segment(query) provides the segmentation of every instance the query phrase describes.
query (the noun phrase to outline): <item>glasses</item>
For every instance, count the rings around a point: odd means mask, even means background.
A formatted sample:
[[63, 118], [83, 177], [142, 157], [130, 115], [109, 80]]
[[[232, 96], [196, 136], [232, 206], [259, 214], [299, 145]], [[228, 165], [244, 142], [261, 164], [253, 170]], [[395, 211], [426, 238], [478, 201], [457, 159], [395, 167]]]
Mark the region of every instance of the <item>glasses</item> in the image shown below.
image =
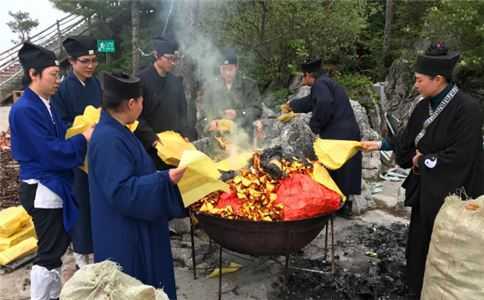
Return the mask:
[[87, 59], [79, 59], [77, 60], [80, 64], [85, 65], [97, 65], [98, 63], [97, 59], [89, 59], [85, 58]]
[[164, 58], [170, 61], [177, 61], [178, 57], [175, 55], [166, 55], [166, 54], [162, 56]]

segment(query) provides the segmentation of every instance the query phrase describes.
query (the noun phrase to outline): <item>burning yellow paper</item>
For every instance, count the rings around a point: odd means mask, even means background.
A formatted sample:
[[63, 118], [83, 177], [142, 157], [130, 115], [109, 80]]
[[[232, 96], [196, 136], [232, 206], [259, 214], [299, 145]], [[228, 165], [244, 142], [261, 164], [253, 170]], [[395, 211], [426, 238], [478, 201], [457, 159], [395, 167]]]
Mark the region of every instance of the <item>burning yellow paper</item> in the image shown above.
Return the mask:
[[311, 175], [311, 178], [315, 181], [323, 185], [327, 188], [337, 193], [341, 196], [342, 201], [343, 203], [346, 199], [346, 198], [332, 178], [326, 168], [317, 162], [313, 163], [313, 171]]
[[185, 208], [201, 199], [205, 196], [216, 191], [222, 191], [229, 192], [229, 185], [219, 180], [220, 174], [216, 166], [215, 162], [202, 152], [195, 150], [186, 150], [182, 155], [179, 167], [185, 167], [186, 170], [178, 185]]
[[232, 155], [225, 159], [216, 163], [216, 166], [218, 170], [223, 171], [236, 171], [241, 169], [242, 168], [247, 166], [248, 162], [252, 157], [253, 156], [253, 152], [244, 152], [244, 153]]
[[173, 166], [177, 166], [181, 159], [183, 153], [187, 150], [196, 150], [195, 146], [184, 139], [180, 134], [173, 131], [165, 131], [158, 134], [158, 137], [161, 142], [156, 144], [157, 153], [160, 158], [167, 164]]
[[361, 149], [361, 142], [357, 141], [341, 140], [319, 139], [318, 137], [314, 143], [313, 147], [319, 162], [321, 162], [327, 169], [335, 170], [340, 168]]
[[[83, 115], [76, 116], [72, 125], [66, 132], [66, 139], [72, 137], [85, 131], [91, 127], [96, 125], [99, 122], [101, 114], [101, 108], [96, 108], [90, 105], [85, 108]], [[136, 119], [133, 123], [125, 125], [131, 132], [135, 131], [139, 123]], [[85, 172], [88, 173], [87, 159], [86, 159], [83, 166], [79, 167]]]

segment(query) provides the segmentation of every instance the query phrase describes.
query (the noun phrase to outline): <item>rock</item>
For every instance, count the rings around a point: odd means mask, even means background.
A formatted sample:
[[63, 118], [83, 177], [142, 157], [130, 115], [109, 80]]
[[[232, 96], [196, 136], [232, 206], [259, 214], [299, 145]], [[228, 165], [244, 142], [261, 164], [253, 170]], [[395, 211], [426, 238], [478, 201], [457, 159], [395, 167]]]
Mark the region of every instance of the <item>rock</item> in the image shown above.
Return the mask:
[[381, 106], [384, 112], [391, 114], [397, 120], [396, 129], [398, 131], [405, 127], [410, 115], [418, 101], [419, 101], [418, 94], [414, 88], [414, 68], [413, 64], [406, 60], [402, 59], [395, 60], [390, 68], [385, 82], [384, 95], [381, 100]]
[[391, 210], [396, 210], [397, 208], [398, 201], [397, 197], [383, 194], [377, 194], [373, 196], [373, 198], [376, 203], [378, 208], [386, 209]]
[[368, 202], [366, 198], [362, 195], [352, 195], [351, 197], [353, 202], [352, 207], [352, 211], [353, 215], [357, 216], [361, 215], [367, 211], [368, 209]]
[[281, 122], [276, 119], [263, 119], [261, 120], [264, 132], [264, 137], [258, 145], [261, 148], [267, 148], [279, 146], [282, 146], [284, 156], [290, 156], [314, 158], [313, 143], [316, 136], [312, 132], [308, 124], [311, 117], [311, 113], [307, 114], [298, 114], [290, 121], [286, 123]]
[[371, 127], [367, 113], [366, 109], [358, 102], [350, 99], [350, 103], [354, 112], [356, 119], [357, 122], [360, 128], [361, 134], [363, 140], [378, 140], [380, 139], [380, 135]]
[[169, 226], [171, 230], [172, 229], [178, 234], [183, 234], [190, 233], [190, 222], [189, 218], [183, 218], [181, 219], [174, 219], [169, 222]]

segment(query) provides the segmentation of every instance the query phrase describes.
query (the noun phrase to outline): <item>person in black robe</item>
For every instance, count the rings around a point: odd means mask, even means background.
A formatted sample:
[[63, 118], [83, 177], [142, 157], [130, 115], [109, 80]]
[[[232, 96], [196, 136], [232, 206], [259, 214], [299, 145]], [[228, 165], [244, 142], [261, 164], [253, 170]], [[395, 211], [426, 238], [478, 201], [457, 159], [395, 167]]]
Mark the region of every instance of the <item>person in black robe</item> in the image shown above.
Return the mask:
[[476, 198], [484, 193], [482, 181], [483, 151], [482, 137], [483, 113], [477, 101], [460, 90], [452, 80], [452, 72], [459, 58], [459, 53], [449, 51], [443, 43], [431, 44], [424, 55], [418, 55], [415, 71], [415, 86], [423, 98], [416, 106], [403, 132], [380, 142], [371, 141], [362, 143], [365, 151], [384, 150], [394, 150], [397, 163], [404, 168], [412, 168], [411, 172], [402, 185], [406, 191], [405, 205], [412, 207], [406, 252], [407, 266], [407, 280], [410, 297], [419, 300], [422, 287], [426, 260], [434, 222], [446, 196], [456, 192]]
[[202, 92], [198, 100], [198, 122], [197, 126], [201, 135], [209, 135], [209, 131], [218, 131], [216, 119], [227, 119], [232, 120], [248, 133], [249, 137], [253, 135], [254, 122], [262, 116], [261, 98], [259, 90], [255, 81], [239, 71], [239, 65], [236, 51], [232, 48], [226, 48], [222, 50], [222, 59], [219, 68], [219, 76], [205, 84]]
[[[75, 117], [82, 114], [87, 106], [101, 107], [102, 91], [101, 86], [98, 80], [94, 75], [98, 64], [96, 50], [96, 40], [86, 36], [72, 36], [63, 41], [63, 45], [68, 55], [72, 70], [62, 82], [57, 93], [51, 98], [54, 106], [67, 127], [71, 127]], [[74, 170], [74, 182], [73, 189], [76, 200], [79, 206], [79, 217], [71, 233], [75, 261], [78, 268], [79, 268], [91, 262], [93, 250], [91, 232], [91, 224], [89, 194], [88, 175], [80, 167]]]
[[[313, 112], [309, 123], [311, 130], [322, 139], [352, 140], [361, 141], [361, 136], [359, 127], [348, 97], [345, 90], [336, 82], [330, 78], [322, 71], [320, 58], [305, 60], [307, 61], [300, 66], [304, 75], [304, 84], [311, 86], [311, 91], [309, 95], [303, 98], [293, 100], [288, 104], [291, 110], [297, 113], [306, 113]], [[338, 170], [330, 171], [331, 176], [347, 199], [341, 211], [344, 216], [351, 216], [352, 206], [352, 195], [356, 195], [361, 193], [362, 158], [360, 151]]]
[[155, 146], [158, 141], [157, 134], [163, 131], [172, 130], [191, 140], [196, 138], [195, 124], [190, 124], [187, 109], [187, 105], [182, 78], [175, 76], [172, 71], [176, 64], [178, 58], [177, 53], [177, 46], [176, 42], [162, 38], [156, 38], [152, 41], [155, 54], [155, 60], [152, 65], [140, 71], [137, 75], [141, 80], [143, 84], [144, 105], [142, 113], [139, 120], [140, 123], [135, 133], [155, 162], [158, 169], [165, 169], [169, 167], [161, 161], [157, 154]]

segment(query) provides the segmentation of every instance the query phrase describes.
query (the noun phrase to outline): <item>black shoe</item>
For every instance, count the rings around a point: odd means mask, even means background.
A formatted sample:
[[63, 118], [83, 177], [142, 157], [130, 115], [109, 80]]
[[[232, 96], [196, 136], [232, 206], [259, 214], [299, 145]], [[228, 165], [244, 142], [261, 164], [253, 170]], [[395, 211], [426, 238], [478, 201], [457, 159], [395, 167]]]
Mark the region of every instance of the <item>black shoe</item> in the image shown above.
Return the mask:
[[353, 215], [352, 210], [352, 201], [346, 200], [342, 208], [338, 211], [338, 215], [346, 219], [352, 219]]

